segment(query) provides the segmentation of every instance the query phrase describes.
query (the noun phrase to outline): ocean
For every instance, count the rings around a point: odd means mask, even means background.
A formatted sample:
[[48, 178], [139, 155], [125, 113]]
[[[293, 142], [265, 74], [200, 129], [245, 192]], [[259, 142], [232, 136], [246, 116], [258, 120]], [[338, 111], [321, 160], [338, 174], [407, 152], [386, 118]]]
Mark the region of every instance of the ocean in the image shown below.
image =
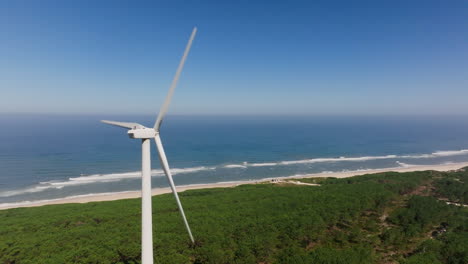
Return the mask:
[[[468, 117], [464, 116], [295, 116], [167, 116], [162, 126], [161, 135], [176, 184], [181, 185], [237, 181], [325, 172], [362, 171], [380, 168], [409, 167], [414, 165], [443, 164], [468, 161]], [[140, 189], [141, 146], [139, 140], [127, 138], [126, 130], [99, 123], [101, 119], [138, 122], [150, 126], [154, 123], [155, 116], [68, 115], [13, 114], [1, 114], [0, 122], [0, 205], [23, 203], [67, 197], [136, 190]], [[154, 143], [152, 143], [153, 188], [167, 187], [167, 181], [160, 168]]]

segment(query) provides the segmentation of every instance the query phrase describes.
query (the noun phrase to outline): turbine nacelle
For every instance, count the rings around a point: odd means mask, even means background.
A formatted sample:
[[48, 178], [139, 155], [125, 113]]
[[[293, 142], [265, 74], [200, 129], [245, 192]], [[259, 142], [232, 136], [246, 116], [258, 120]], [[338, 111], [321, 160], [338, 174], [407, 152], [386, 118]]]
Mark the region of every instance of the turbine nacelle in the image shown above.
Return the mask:
[[129, 137], [135, 139], [144, 139], [155, 138], [158, 133], [152, 128], [143, 127], [141, 128], [137, 128], [129, 130], [128, 133]]
[[124, 128], [129, 129], [128, 132], [129, 137], [135, 139], [147, 139], [154, 138], [160, 133], [153, 128], [148, 128], [140, 124], [132, 122], [124, 122], [116, 121], [102, 120], [101, 122], [111, 125]]

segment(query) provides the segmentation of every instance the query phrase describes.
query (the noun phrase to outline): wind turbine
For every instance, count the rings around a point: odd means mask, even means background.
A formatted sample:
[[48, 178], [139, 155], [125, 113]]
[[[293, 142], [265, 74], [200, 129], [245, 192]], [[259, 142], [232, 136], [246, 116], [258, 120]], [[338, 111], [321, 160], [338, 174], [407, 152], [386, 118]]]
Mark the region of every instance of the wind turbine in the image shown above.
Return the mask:
[[172, 97], [188, 54], [197, 31], [196, 26], [192, 32], [179, 65], [163, 105], [160, 110], [153, 128], [146, 127], [137, 123], [111, 121], [103, 120], [101, 122], [112, 125], [129, 129], [128, 134], [130, 138], [142, 140], [142, 264], [153, 264], [152, 221], [151, 171], [150, 140], [154, 138], [159, 156], [161, 166], [168, 180], [191, 241], [194, 243], [194, 239], [190, 227], [188, 223], [174, 183], [167, 159], [160, 136], [160, 126], [167, 111]]

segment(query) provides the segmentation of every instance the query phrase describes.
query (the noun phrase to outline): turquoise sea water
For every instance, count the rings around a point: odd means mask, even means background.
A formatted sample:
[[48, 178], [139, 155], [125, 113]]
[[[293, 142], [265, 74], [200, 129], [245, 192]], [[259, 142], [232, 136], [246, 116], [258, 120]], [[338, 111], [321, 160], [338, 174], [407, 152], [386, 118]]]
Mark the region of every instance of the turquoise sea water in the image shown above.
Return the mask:
[[[450, 117], [446, 116], [430, 117], [362, 117], [328, 116], [299, 117], [185, 116], [168, 116], [162, 126], [161, 135], [174, 176], [177, 185], [233, 181], [297, 175], [311, 173], [398, 167], [422, 164], [438, 164], [468, 161], [468, 117]], [[135, 121], [150, 126], [154, 121], [154, 116], [58, 115], [4, 115], [0, 119], [0, 204], [53, 199], [72, 196], [124, 191], [140, 189], [140, 141], [128, 138], [125, 130], [101, 124], [100, 119]], [[152, 150], [153, 168], [153, 187], [162, 187], [168, 185], [160, 169], [153, 142]]]

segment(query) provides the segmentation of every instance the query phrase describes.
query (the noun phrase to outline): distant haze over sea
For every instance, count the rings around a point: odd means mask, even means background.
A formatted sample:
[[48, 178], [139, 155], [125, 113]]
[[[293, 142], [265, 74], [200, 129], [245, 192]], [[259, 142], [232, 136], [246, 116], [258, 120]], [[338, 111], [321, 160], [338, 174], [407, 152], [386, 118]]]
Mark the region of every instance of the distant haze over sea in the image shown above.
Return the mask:
[[[460, 116], [421, 116], [417, 117], [379, 116], [283, 116], [279, 117], [229, 116], [168, 116], [162, 126], [161, 133], [176, 184], [181, 185], [246, 180], [324, 172], [331, 172], [403, 167], [426, 164], [439, 164], [468, 161], [468, 118]], [[100, 124], [99, 119], [107, 119], [138, 122], [150, 126], [154, 121], [154, 116], [68, 115], [0, 114], [1, 129], [0, 134], [0, 204], [63, 198], [71, 196], [136, 190], [140, 189], [140, 141], [128, 138], [125, 130]], [[160, 170], [155, 149], [152, 142], [153, 169], [153, 188], [166, 186], [166, 180]]]

